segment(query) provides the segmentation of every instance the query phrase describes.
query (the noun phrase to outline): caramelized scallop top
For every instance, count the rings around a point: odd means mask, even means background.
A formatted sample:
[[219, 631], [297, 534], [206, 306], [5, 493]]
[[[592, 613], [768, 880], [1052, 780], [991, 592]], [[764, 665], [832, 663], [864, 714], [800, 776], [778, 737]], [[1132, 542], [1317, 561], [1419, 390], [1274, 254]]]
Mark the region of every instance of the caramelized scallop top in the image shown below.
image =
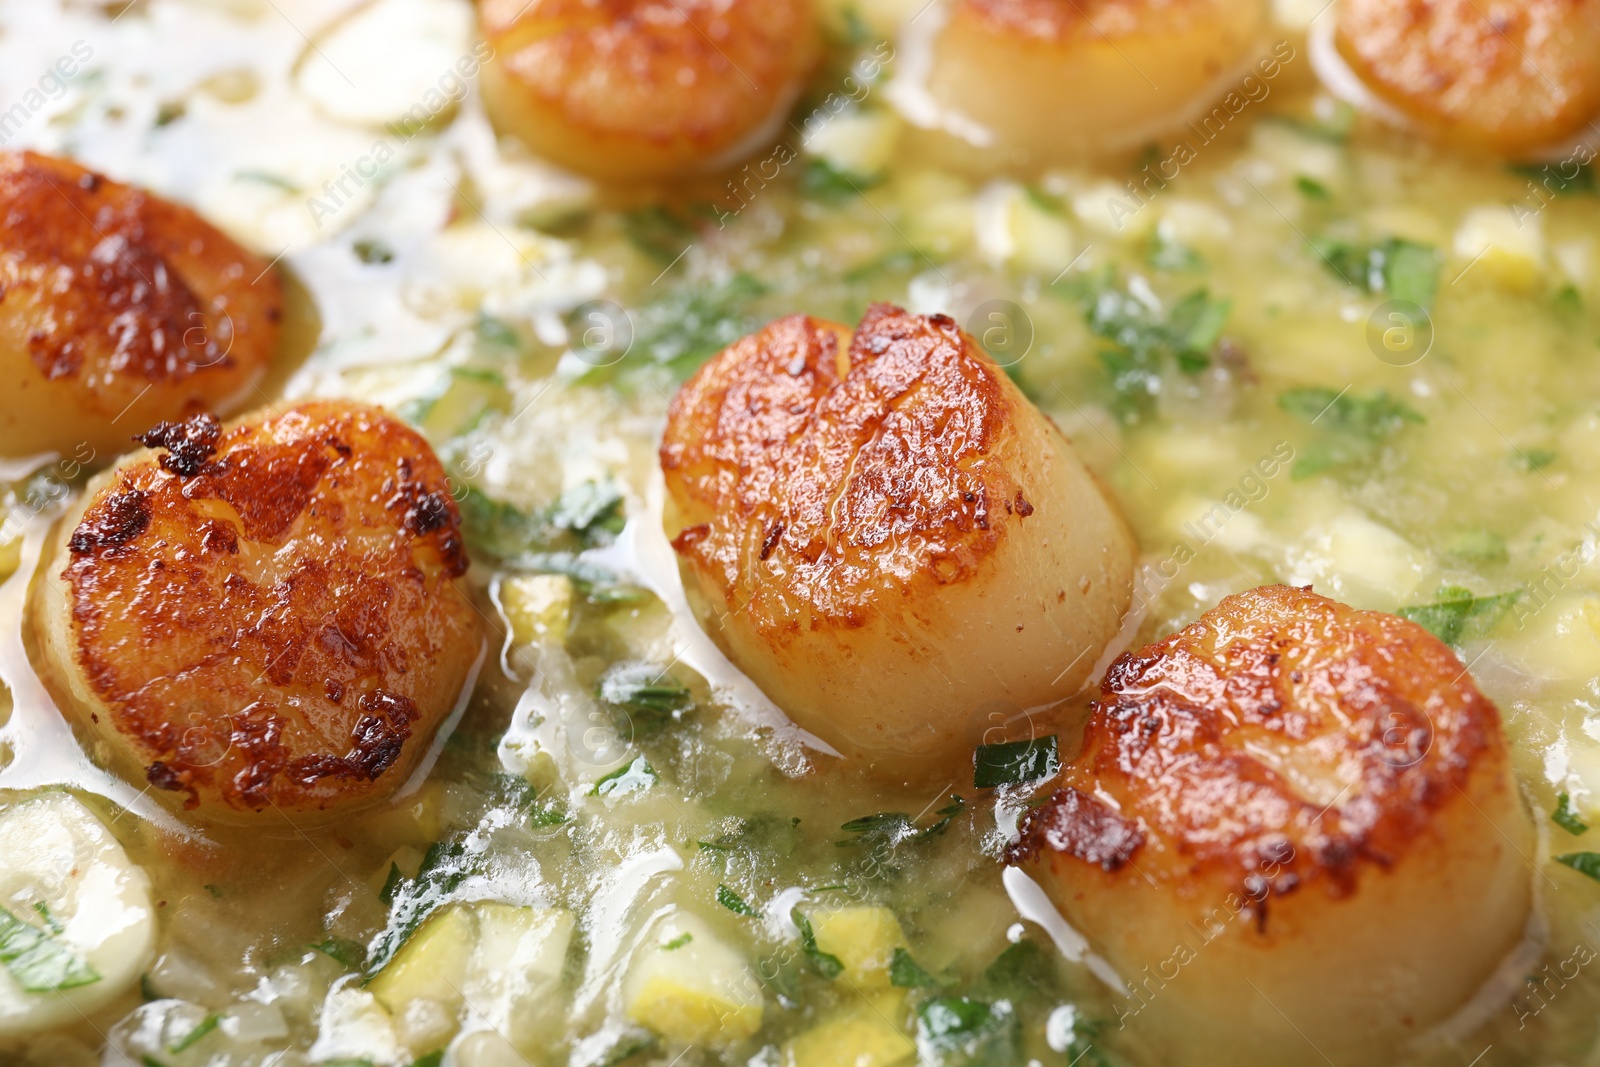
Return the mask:
[[480, 27], [496, 54], [486, 70], [485, 96], [499, 125], [523, 136], [534, 150], [575, 169], [607, 178], [650, 178], [704, 167], [777, 119], [793, 99], [817, 52], [815, 17], [807, 0], [487, 0], [480, 6]]
[[1063, 3], [1058, 0], [961, 0], [962, 13], [997, 31], [1047, 41], [1062, 42], [1080, 39], [1104, 40], [1145, 32], [1153, 22], [1168, 26], [1206, 17], [1211, 7], [1211, 0], [1081, 0], [1075, 3]]
[[293, 813], [348, 806], [388, 791], [403, 779], [456, 699], [478, 647], [476, 612], [452, 583], [467, 570], [458, 513], [439, 463], [420, 436], [378, 409], [337, 402], [312, 402], [225, 430], [208, 414], [155, 428], [143, 438], [156, 451], [131, 457], [100, 486], [66, 539], [61, 588], [68, 604], [39, 604], [41, 614], [71, 615], [70, 633], [60, 633], [94, 727], [140, 766], [149, 783], [213, 814], [246, 813], [274, 806]]
[[1011, 861], [1067, 857], [1112, 871], [1131, 865], [1139, 876], [1162, 880], [1217, 879], [1262, 895], [1255, 884], [1270, 870], [1276, 894], [1318, 881], [1336, 894], [1348, 891], [1364, 865], [1389, 866], [1430, 826], [1435, 808], [1453, 800], [1480, 766], [1503, 772], [1507, 756], [1497, 711], [1478, 691], [1455, 656], [1425, 629], [1392, 615], [1354, 609], [1305, 590], [1272, 585], [1228, 598], [1194, 625], [1113, 663], [1085, 733], [1083, 751], [1064, 772], [1059, 790], [1027, 819]]
[[1377, 92], [1408, 113], [1436, 128], [1442, 137], [1509, 154], [1540, 147], [1576, 133], [1600, 116], [1600, 0], [1524, 0], [1518, 3], [1465, 0], [1342, 0], [1337, 10], [1339, 44], [1346, 57]]
[[69, 450], [82, 441], [101, 452], [123, 451], [133, 431], [152, 422], [233, 405], [261, 375], [277, 345], [282, 307], [281, 286], [264, 261], [246, 251], [187, 209], [138, 189], [103, 178], [69, 161], [26, 152], [0, 154], [0, 364], [12, 385], [0, 406], [0, 451], [18, 455], [48, 449]]
[[[1015, 399], [999, 384], [1003, 371], [976, 351], [954, 322], [944, 315], [918, 316], [887, 305], [875, 305], [855, 331], [800, 315], [788, 316], [732, 346], [701, 370], [674, 400], [660, 459], [680, 507], [682, 527], [673, 544], [690, 563], [732, 589], [730, 601], [749, 605], [757, 626], [770, 641], [817, 626], [857, 627], [880, 596], [902, 597], [973, 578], [1013, 525], [1033, 512], [1007, 467], [990, 455], [1010, 426]], [[757, 561], [781, 576], [751, 581]]]

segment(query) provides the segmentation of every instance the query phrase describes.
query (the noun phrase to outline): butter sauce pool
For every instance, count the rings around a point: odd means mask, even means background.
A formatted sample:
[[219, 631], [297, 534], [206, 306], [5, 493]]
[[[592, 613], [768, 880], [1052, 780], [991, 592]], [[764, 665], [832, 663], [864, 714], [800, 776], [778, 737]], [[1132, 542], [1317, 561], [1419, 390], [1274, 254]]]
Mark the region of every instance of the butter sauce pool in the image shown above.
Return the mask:
[[[1161, 980], [1107, 974], [1003, 878], [997, 857], [1031, 789], [978, 790], [966, 774], [914, 793], [805, 770], [813, 755], [693, 635], [655, 542], [655, 442], [675, 383], [710, 353], [772, 317], [798, 310], [852, 322], [873, 299], [957, 317], [1065, 430], [1128, 515], [1144, 554], [1130, 644], [1167, 634], [1232, 592], [1271, 580], [1303, 584], [1361, 607], [1411, 611], [1446, 633], [1505, 718], [1520, 781], [1545, 837], [1530, 865], [1545, 929], [1510, 981], [1432, 1047], [1394, 1051], [1395, 1063], [1590, 1062], [1597, 1030], [1591, 923], [1600, 886], [1552, 857], [1589, 850], [1600, 811], [1600, 574], [1600, 391], [1600, 203], [1588, 183], [1441, 153], [1349, 115], [1316, 89], [1302, 35], [1287, 12], [1281, 70], [1220, 133], [1097, 166], [994, 181], [936, 161], [886, 104], [881, 79], [776, 160], [655, 202], [604, 197], [494, 142], [473, 95], [451, 101], [414, 137], [331, 118], [305, 78], [306, 34], [325, 46], [339, 11], [239, 2], [114, 9], [12, 5], [0, 12], [0, 100], [23, 100], [41, 55], [92, 47], [85, 67], [6, 144], [60, 151], [183, 199], [305, 280], [324, 322], [318, 349], [281, 392], [362, 397], [391, 405], [426, 432], [463, 487], [478, 604], [502, 631], [465, 712], [419, 790], [333, 831], [248, 837], [190, 829], [88, 763], [27, 672], [21, 604], [52, 510], [32, 519], [51, 460], [11, 482], [0, 557], [6, 570], [0, 784], [10, 797], [62, 785], [93, 807], [152, 880], [161, 933], [143, 986], [77, 1026], [0, 1046], [0, 1063], [412, 1063], [448, 1047], [448, 1064], [534, 1063], [823, 1063], [840, 1049], [873, 1050], [878, 1062], [1146, 1063], [1138, 1007]], [[630, 1019], [646, 963], [745, 1037], [684, 1041]], [[900, 44], [888, 15], [870, 6], [834, 22], [834, 58], [797, 114], [828, 110], [846, 72]], [[513, 990], [449, 955], [487, 930], [551, 947], [559, 964]], [[458, 982], [388, 1007], [361, 980], [374, 956], [410, 944]], [[438, 1], [436, 15], [460, 37], [407, 55], [431, 76], [372, 104], [399, 117], [472, 45], [465, 6]], [[395, 160], [323, 218], [306, 204], [381, 138]], [[1027, 724], [1022, 708], [974, 709], [974, 744]], [[458, 937], [420, 942], [427, 903], [457, 901]], [[1397, 291], [1429, 305], [1430, 334], [1391, 318]], [[849, 955], [840, 945], [882, 947], [885, 967]], [[737, 977], [708, 991], [695, 980], [721, 967]], [[408, 4], [379, 4], [403, 26]]]

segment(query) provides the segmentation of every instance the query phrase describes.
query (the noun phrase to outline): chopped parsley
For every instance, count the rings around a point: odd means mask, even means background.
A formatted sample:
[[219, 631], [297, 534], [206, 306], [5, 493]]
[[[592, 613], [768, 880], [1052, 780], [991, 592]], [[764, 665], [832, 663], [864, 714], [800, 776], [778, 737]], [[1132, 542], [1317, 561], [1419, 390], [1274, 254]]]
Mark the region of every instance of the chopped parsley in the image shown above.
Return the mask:
[[675, 682], [662, 667], [653, 664], [635, 663], [622, 663], [609, 668], [596, 683], [596, 695], [603, 703], [627, 713], [636, 724], [657, 728], [680, 718], [694, 703], [689, 689]]
[[390, 891], [391, 906], [388, 924], [368, 948], [365, 977], [372, 978], [385, 967], [435, 910], [444, 904], [470, 873], [472, 866], [465, 841], [436, 842], [427, 850], [415, 878], [405, 880]]
[[842, 824], [841, 828], [854, 837], [836, 843], [841, 847], [847, 847], [863, 843], [883, 844], [891, 848], [907, 842], [927, 839], [942, 834], [965, 806], [965, 800], [958, 795], [951, 795], [949, 804], [934, 811], [936, 818], [926, 826], [919, 827], [908, 813], [900, 812], [879, 813], [854, 819]]
[[[749, 917], [759, 916], [759, 912], [748, 903], [736, 892], [724, 884], [719, 883], [716, 894], [717, 903], [736, 914]], [[701, 842], [702, 847], [707, 847], [705, 843]]]
[[1297, 480], [1339, 466], [1370, 461], [1383, 443], [1400, 432], [1406, 425], [1424, 423], [1424, 417], [1408, 405], [1381, 390], [1369, 396], [1361, 396], [1348, 389], [1337, 391], [1323, 387], [1305, 387], [1286, 390], [1278, 398], [1280, 408], [1292, 416], [1322, 431], [1322, 439], [1301, 450], [1291, 470], [1291, 476]]
[[[345, 939], [333, 938], [308, 946], [312, 949], [334, 960], [350, 971], [361, 971], [366, 961], [366, 951], [364, 946], [357, 942]], [[391, 877], [397, 872], [391, 863]]]
[[896, 947], [891, 962], [889, 975], [891, 986], [903, 988], [917, 988], [936, 987], [941, 983], [918, 963], [904, 947]]
[[1133, 422], [1148, 416], [1159, 393], [1162, 374], [1170, 364], [1187, 374], [1196, 374], [1210, 365], [1210, 354], [1219, 339], [1232, 309], [1230, 300], [1212, 298], [1205, 289], [1195, 290], [1167, 307], [1137, 278], [1125, 288], [1113, 284], [1108, 275], [1097, 280], [1085, 279], [1070, 287], [1069, 293], [1077, 296], [1083, 306], [1086, 325], [1094, 335], [1108, 344], [1097, 354], [1110, 378], [1113, 411], [1122, 421]]
[[858, 196], [866, 189], [878, 183], [876, 178], [851, 172], [838, 167], [823, 159], [813, 158], [808, 160], [800, 175], [799, 184], [802, 193], [813, 198], [829, 202], [837, 202]]
[[182, 1053], [197, 1043], [217, 1028], [221, 1019], [220, 1014], [212, 1013], [204, 1018], [201, 1022], [182, 1037], [168, 1046], [168, 1051], [174, 1054]]
[[1586, 851], [1565, 854], [1554, 857], [1555, 861], [1572, 869], [1592, 879], [1600, 881], [1600, 853]]
[[1021, 1025], [1012, 1007], [1006, 1000], [990, 1003], [965, 997], [948, 996], [929, 999], [918, 1007], [916, 1040], [920, 1061], [932, 1067], [976, 1067], [981, 1064], [1001, 1064], [1021, 1062]]
[[623, 496], [616, 484], [590, 480], [569, 489], [541, 512], [530, 513], [495, 498], [470, 485], [457, 494], [464, 532], [471, 547], [502, 560], [532, 553], [586, 549], [610, 544], [624, 527]]
[[796, 906], [791, 912], [791, 919], [799, 931], [803, 952], [814, 970], [825, 978], [833, 980], [843, 973], [844, 967], [838, 957], [823, 951], [819, 948], [811, 922]]
[[1386, 294], [1393, 299], [1409, 301], [1426, 310], [1430, 309], [1437, 292], [1441, 257], [1433, 246], [1398, 238], [1390, 238], [1369, 245], [1328, 237], [1311, 239], [1311, 246], [1328, 270], [1347, 283], [1372, 293]]
[[1563, 792], [1558, 795], [1557, 807], [1551, 814], [1552, 821], [1570, 834], [1577, 836], [1588, 831], [1588, 825], [1582, 821], [1572, 809], [1569, 793]]
[[676, 262], [686, 249], [695, 241], [697, 236], [692, 226], [664, 206], [656, 204], [629, 212], [622, 219], [623, 232], [636, 249], [663, 266]]
[[1040, 738], [979, 746], [974, 755], [974, 786], [983, 789], [1032, 781], [1052, 776], [1060, 770], [1058, 738], [1054, 734]]
[[1324, 184], [1317, 180], [1305, 175], [1298, 175], [1295, 180], [1295, 185], [1298, 191], [1308, 199], [1320, 201], [1326, 201], [1331, 200], [1332, 194]]
[[589, 796], [618, 796], [645, 791], [658, 780], [658, 775], [642, 755], [625, 765], [610, 772], [597, 780], [589, 792]]
[[1520, 590], [1481, 598], [1460, 586], [1446, 585], [1441, 587], [1434, 603], [1399, 608], [1396, 614], [1423, 627], [1447, 644], [1454, 646], [1467, 639], [1484, 635], [1503, 617], [1521, 595]]
[[0, 907], [0, 961], [20, 988], [29, 993], [57, 992], [89, 985], [102, 979], [92, 966], [59, 939], [59, 929], [45, 912], [46, 923], [54, 929], [41, 929], [18, 917], [6, 908]]

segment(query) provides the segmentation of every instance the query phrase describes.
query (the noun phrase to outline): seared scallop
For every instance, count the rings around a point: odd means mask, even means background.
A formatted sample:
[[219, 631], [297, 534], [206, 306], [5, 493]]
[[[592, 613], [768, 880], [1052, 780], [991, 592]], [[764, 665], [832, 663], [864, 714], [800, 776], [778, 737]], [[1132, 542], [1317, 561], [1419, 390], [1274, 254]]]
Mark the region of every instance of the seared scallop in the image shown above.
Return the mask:
[[1341, 0], [1337, 10], [1336, 44], [1343, 58], [1378, 96], [1444, 140], [1511, 156], [1544, 147], [1556, 148], [1600, 117], [1600, 0], [1484, 0]]
[[479, 614], [455, 583], [467, 569], [457, 510], [439, 462], [421, 437], [381, 409], [342, 402], [311, 402], [223, 427], [209, 414], [158, 426], [143, 436], [150, 449], [130, 456], [92, 484], [80, 512], [63, 524], [52, 564], [36, 587], [31, 610], [48, 681], [103, 760], [202, 817], [234, 822], [332, 817], [390, 794], [411, 773], [460, 695], [480, 649]]
[[901, 60], [922, 91], [897, 85], [890, 90], [915, 124], [940, 127], [979, 148], [1036, 163], [1138, 146], [1204, 112], [1237, 85], [1253, 61], [1274, 61], [1263, 43], [1270, 16], [1266, 0], [1010, 0], [951, 0], [942, 27], [930, 19], [911, 22]]
[[1031, 869], [1069, 920], [1097, 946], [1132, 990], [1120, 1013], [1124, 1024], [1169, 1045], [1169, 1057], [1188, 1062], [1259, 1063], [1372, 1061], [1460, 1009], [1523, 938], [1531, 907], [1533, 831], [1512, 777], [1499, 715], [1448, 648], [1421, 627], [1391, 615], [1354, 609], [1304, 590], [1272, 585], [1229, 597], [1187, 629], [1116, 661], [1107, 674], [1079, 756], [1065, 769], [1050, 800], [1030, 815], [1010, 859]]
[[811, 0], [484, 0], [479, 9], [481, 30], [494, 53], [482, 72], [485, 103], [498, 129], [519, 136], [535, 152], [576, 171], [610, 180], [651, 180], [716, 169], [749, 154], [775, 135], [819, 54], [819, 38]]
[[994, 708], [1024, 709], [1061, 700], [1077, 691], [1129, 605], [1134, 544], [1117, 511], [1058, 430], [952, 320], [876, 304], [855, 329], [793, 314], [713, 357], [673, 399], [660, 457], [673, 510], [674, 544], [709, 633], [796, 723], [830, 743], [848, 760], [893, 774], [947, 774], [967, 758]]
[[9, 385], [0, 398], [0, 454], [22, 456], [48, 451], [78, 454], [83, 446], [107, 457], [128, 450], [133, 434], [154, 423], [206, 411], [229, 411], [246, 401], [277, 349], [283, 300], [280, 282], [268, 266], [186, 208], [139, 189], [103, 178], [67, 160], [25, 152], [0, 154], [0, 370]]

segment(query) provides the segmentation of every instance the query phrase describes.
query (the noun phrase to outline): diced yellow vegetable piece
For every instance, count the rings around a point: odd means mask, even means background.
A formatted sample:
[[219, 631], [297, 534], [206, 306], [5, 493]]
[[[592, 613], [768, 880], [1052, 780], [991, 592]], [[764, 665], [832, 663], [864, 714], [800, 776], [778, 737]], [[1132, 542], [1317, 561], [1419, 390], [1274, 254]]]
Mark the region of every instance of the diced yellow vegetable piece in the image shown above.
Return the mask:
[[1469, 270], [1481, 272], [1501, 287], [1517, 291], [1526, 291], [1540, 281], [1544, 272], [1546, 257], [1543, 236], [1537, 219], [1519, 219], [1507, 208], [1496, 205], [1474, 209], [1466, 215], [1454, 238], [1454, 252], [1464, 263], [1455, 268], [1458, 272]]
[[430, 998], [455, 1012], [462, 1003], [462, 988], [477, 937], [476, 920], [466, 905], [450, 905], [435, 913], [412, 935], [399, 952], [369, 984], [368, 989], [390, 1012], [399, 1013], [412, 999]]
[[692, 1044], [725, 1042], [749, 1037], [762, 1025], [763, 1003], [760, 985], [739, 952], [718, 937], [706, 923], [692, 915], [679, 912], [656, 926], [648, 943], [637, 951], [624, 986], [626, 1013], [631, 1020], [677, 1042]]
[[845, 968], [844, 977], [865, 991], [890, 988], [890, 971], [895, 949], [905, 947], [907, 943], [901, 926], [893, 911], [884, 907], [852, 906], [829, 911], [819, 911], [810, 917], [819, 950], [837, 957]]
[[900, 1028], [905, 994], [898, 991], [860, 1001], [793, 1039], [786, 1048], [787, 1067], [894, 1067], [912, 1060], [916, 1052], [914, 1041]]
[[510, 626], [514, 643], [525, 646], [543, 638], [561, 643], [567, 637], [574, 594], [572, 583], [567, 577], [559, 575], [523, 575], [503, 578], [499, 587], [500, 604]]
[[864, 180], [875, 178], [887, 167], [895, 152], [900, 132], [900, 120], [893, 112], [862, 110], [826, 116], [807, 128], [802, 139], [805, 151], [825, 161], [838, 170]]

